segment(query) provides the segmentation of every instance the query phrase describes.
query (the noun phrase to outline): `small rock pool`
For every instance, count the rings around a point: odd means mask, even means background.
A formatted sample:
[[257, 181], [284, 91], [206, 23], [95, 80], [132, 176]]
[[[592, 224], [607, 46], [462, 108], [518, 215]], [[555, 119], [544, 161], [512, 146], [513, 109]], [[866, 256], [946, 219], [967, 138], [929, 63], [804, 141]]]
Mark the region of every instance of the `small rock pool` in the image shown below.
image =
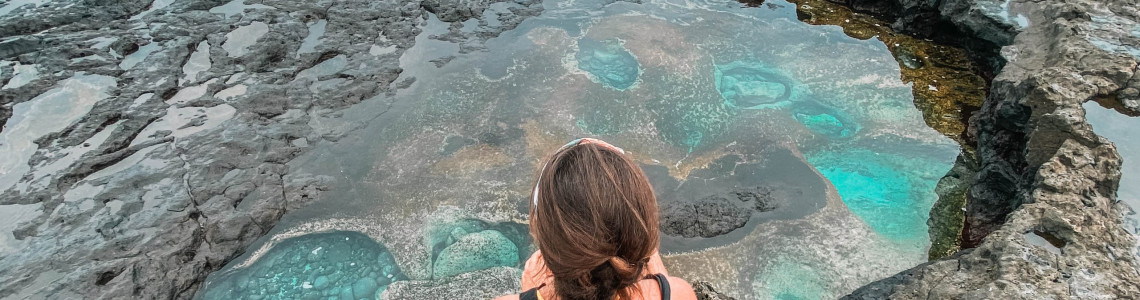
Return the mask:
[[[415, 298], [421, 292], [461, 283], [456, 295], [477, 298], [518, 291], [519, 268], [534, 249], [526, 226], [530, 187], [543, 157], [575, 137], [596, 136], [626, 149], [647, 171], [660, 198], [663, 260], [673, 276], [708, 282], [737, 299], [834, 299], [862, 285], [926, 261], [930, 243], [926, 224], [939, 180], [948, 172], [961, 150], [958, 132], [940, 132], [927, 125], [922, 102], [916, 105], [916, 88], [925, 95], [952, 88], [952, 82], [917, 85], [906, 75], [887, 45], [879, 38], [855, 39], [838, 26], [809, 25], [797, 19], [797, 5], [777, 0], [751, 6], [732, 1], [653, 0], [642, 3], [585, 0], [544, 2], [545, 11], [477, 48], [447, 41], [448, 31], [477, 29], [473, 23], [447, 24], [430, 14], [414, 47], [401, 58], [402, 76], [416, 81], [385, 101], [364, 101], [347, 110], [339, 119], [313, 119], [309, 125], [331, 128], [357, 127], [335, 141], [316, 144], [313, 151], [291, 162], [292, 174], [322, 175], [334, 180], [313, 204], [286, 215], [269, 234], [211, 277], [197, 296], [208, 299], [300, 299]], [[352, 71], [352, 53], [325, 61], [338, 63], [321, 76]], [[901, 67], [923, 69], [911, 52]], [[336, 22], [322, 23], [321, 33], [335, 31]], [[311, 89], [327, 88], [328, 82], [315, 81]], [[493, 5], [485, 14], [510, 7]], [[243, 51], [236, 43], [226, 50]]]

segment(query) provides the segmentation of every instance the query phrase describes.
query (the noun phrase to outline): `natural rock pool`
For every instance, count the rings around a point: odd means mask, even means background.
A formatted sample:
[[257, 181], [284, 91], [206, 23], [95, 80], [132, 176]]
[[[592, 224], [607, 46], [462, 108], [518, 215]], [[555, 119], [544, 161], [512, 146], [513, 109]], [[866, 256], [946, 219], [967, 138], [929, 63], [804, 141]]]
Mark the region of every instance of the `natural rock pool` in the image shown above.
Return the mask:
[[[1129, 208], [1123, 210], [1125, 213], [1124, 228], [1134, 235], [1140, 234], [1140, 188], [1136, 184], [1140, 179], [1140, 140], [1135, 139], [1133, 131], [1140, 126], [1140, 119], [1132, 113], [1126, 114], [1123, 110], [1117, 111], [1100, 105], [1094, 101], [1089, 101], [1083, 105], [1088, 122], [1096, 133], [1108, 139], [1113, 142], [1122, 159], [1120, 186], [1116, 192], [1117, 199]], [[1140, 244], [1138, 244], [1134, 253], [1140, 256]]]
[[[647, 1], [639, 3], [600, 1], [543, 2], [545, 11], [486, 43], [486, 51], [476, 51], [447, 37], [455, 33], [479, 29], [471, 22], [447, 24], [433, 13], [413, 46], [401, 58], [402, 78], [416, 78], [409, 88], [353, 105], [338, 117], [314, 118], [308, 122], [319, 132], [355, 128], [346, 135], [313, 145], [314, 150], [290, 162], [293, 173], [331, 177], [329, 188], [312, 204], [288, 214], [248, 251], [212, 275], [197, 296], [210, 299], [334, 297], [412, 297], [425, 283], [483, 277], [481, 291], [488, 294], [517, 292], [517, 269], [533, 250], [526, 229], [529, 190], [542, 157], [574, 137], [596, 136], [628, 150], [650, 175], [661, 202], [664, 261], [672, 274], [693, 281], [702, 280], [739, 299], [833, 299], [864, 284], [926, 261], [929, 242], [926, 223], [939, 179], [950, 170], [960, 149], [957, 132], [941, 133], [930, 127], [915, 102], [916, 88], [926, 95], [953, 88], [954, 82], [913, 85], [882, 40], [851, 38], [840, 27], [810, 25], [797, 20], [796, 5], [775, 0], [756, 8], [722, 1]], [[355, 74], [363, 53], [343, 53], [299, 73], [296, 80], [309, 80], [312, 93], [341, 87], [343, 74]], [[273, 35], [260, 23], [251, 23], [226, 35]], [[243, 56], [250, 44], [227, 41], [222, 47], [229, 56]], [[323, 32], [343, 25], [321, 20], [308, 27]], [[305, 48], [319, 47], [319, 35], [305, 39]], [[907, 68], [924, 68], [909, 56]], [[485, 279], [502, 275], [506, 281]]]

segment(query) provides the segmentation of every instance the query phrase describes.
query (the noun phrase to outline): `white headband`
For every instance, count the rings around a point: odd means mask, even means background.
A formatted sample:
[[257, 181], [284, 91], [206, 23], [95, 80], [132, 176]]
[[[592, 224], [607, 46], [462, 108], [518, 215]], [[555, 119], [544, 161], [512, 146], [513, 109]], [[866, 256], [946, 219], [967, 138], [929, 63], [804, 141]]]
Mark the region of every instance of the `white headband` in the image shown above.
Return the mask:
[[[593, 144], [612, 149], [624, 155], [625, 151], [621, 148], [617, 147], [598, 139], [590, 138], [578, 138], [566, 144], [557, 150], [555, 153], [557, 153], [580, 144]], [[541, 181], [541, 177], [545, 170], [549, 162], [547, 162], [541, 170], [533, 192], [533, 205], [537, 206], [538, 202], [539, 184]]]

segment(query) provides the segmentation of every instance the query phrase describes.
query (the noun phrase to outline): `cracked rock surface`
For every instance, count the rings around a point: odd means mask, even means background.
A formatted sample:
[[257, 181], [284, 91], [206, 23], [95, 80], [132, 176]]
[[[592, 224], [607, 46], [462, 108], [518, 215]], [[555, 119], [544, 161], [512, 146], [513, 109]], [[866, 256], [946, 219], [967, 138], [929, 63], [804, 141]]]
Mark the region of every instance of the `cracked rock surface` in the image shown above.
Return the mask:
[[[66, 299], [91, 298], [190, 299], [208, 273], [218, 269], [270, 229], [287, 212], [307, 204], [318, 191], [327, 189], [328, 177], [291, 174], [287, 163], [317, 143], [336, 140], [360, 126], [333, 122], [347, 106], [364, 101], [388, 102], [389, 96], [415, 79], [401, 74], [400, 55], [414, 44], [425, 23], [437, 14], [448, 21], [480, 20], [476, 31], [454, 33], [448, 38], [475, 46], [541, 11], [537, 1], [360, 1], [308, 2], [264, 0], [116, 1], [43, 1], [25, 5], [9, 2], [0, 11], [0, 123], [6, 124], [0, 135], [4, 163], [0, 163], [0, 215], [7, 219], [0, 241], [0, 297]], [[507, 8], [494, 14], [493, 27], [481, 12], [493, 3]]]

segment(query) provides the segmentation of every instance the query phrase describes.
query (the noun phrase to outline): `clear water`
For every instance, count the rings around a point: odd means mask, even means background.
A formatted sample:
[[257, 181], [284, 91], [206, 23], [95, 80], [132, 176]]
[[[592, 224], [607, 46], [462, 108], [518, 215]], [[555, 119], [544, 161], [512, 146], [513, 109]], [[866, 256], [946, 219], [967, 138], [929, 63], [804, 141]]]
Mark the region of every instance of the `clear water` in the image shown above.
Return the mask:
[[30, 100], [12, 106], [12, 115], [4, 125], [5, 130], [0, 133], [0, 189], [7, 189], [19, 183], [28, 183], [22, 179], [30, 168], [28, 161], [39, 147], [35, 142], [39, 137], [64, 129], [87, 114], [95, 103], [107, 97], [116, 84], [116, 79], [110, 76], [78, 73], [70, 78], [63, 80], [53, 88]]
[[244, 55], [248, 52], [248, 47], [252, 45], [269, 31], [268, 24], [261, 22], [253, 22], [248, 25], [241, 26], [226, 34], [226, 41], [222, 44], [222, 48], [227, 52], [230, 57], [240, 57]]
[[[410, 280], [428, 281], [493, 266], [516, 266], [533, 250], [525, 232], [530, 190], [541, 158], [574, 137], [597, 136], [625, 149], [647, 170], [662, 202], [689, 201], [739, 189], [768, 188], [780, 201], [774, 211], [754, 214], [745, 226], [715, 238], [662, 237], [662, 253], [672, 275], [692, 280], [705, 280], [739, 299], [809, 299], [838, 297], [861, 285], [925, 261], [928, 244], [926, 221], [938, 179], [952, 166], [959, 145], [926, 126], [913, 102], [910, 86], [901, 82], [898, 64], [880, 41], [851, 39], [837, 27], [808, 25], [797, 21], [793, 5], [776, 1], [762, 8], [746, 8], [735, 2], [668, 1], [606, 4], [602, 1], [546, 2], [546, 12], [488, 42], [488, 51], [460, 54], [457, 45], [427, 38], [445, 32], [448, 25], [431, 16], [416, 45], [401, 57], [404, 78], [416, 78], [415, 84], [393, 96], [380, 96], [361, 103], [336, 118], [315, 118], [309, 123], [336, 141], [313, 142], [313, 151], [291, 163], [292, 174], [328, 175], [331, 185], [316, 203], [291, 213], [241, 257], [209, 278], [203, 294], [209, 299], [217, 289], [231, 290], [236, 275], [253, 269], [295, 274], [269, 257], [287, 245], [322, 238], [321, 232], [359, 232], [391, 250], [393, 264]], [[305, 72], [316, 88], [320, 77], [355, 70], [355, 57], [371, 53], [347, 53]], [[438, 69], [431, 61], [449, 55], [457, 57]]]
[[326, 299], [331, 296], [340, 299], [376, 298], [392, 281], [404, 279], [404, 275], [395, 266], [393, 258], [388, 250], [363, 234], [352, 232], [331, 232], [310, 235], [302, 239], [291, 239], [282, 243], [261, 258], [258, 264], [227, 275], [227, 279], [206, 294], [205, 298], [220, 299], [237, 299], [254, 295], [264, 295], [271, 299]]
[[[1122, 159], [1120, 186], [1117, 191], [1117, 199], [1129, 207], [1125, 214], [1126, 229], [1135, 234], [1140, 234], [1140, 181], [1140, 140], [1135, 139], [1135, 130], [1140, 127], [1140, 118], [1128, 116], [1108, 108], [1103, 107], [1091, 101], [1084, 104], [1087, 122], [1093, 127], [1094, 132], [1112, 141], [1116, 147]], [[1138, 244], [1136, 253], [1140, 256], [1140, 244]]]

